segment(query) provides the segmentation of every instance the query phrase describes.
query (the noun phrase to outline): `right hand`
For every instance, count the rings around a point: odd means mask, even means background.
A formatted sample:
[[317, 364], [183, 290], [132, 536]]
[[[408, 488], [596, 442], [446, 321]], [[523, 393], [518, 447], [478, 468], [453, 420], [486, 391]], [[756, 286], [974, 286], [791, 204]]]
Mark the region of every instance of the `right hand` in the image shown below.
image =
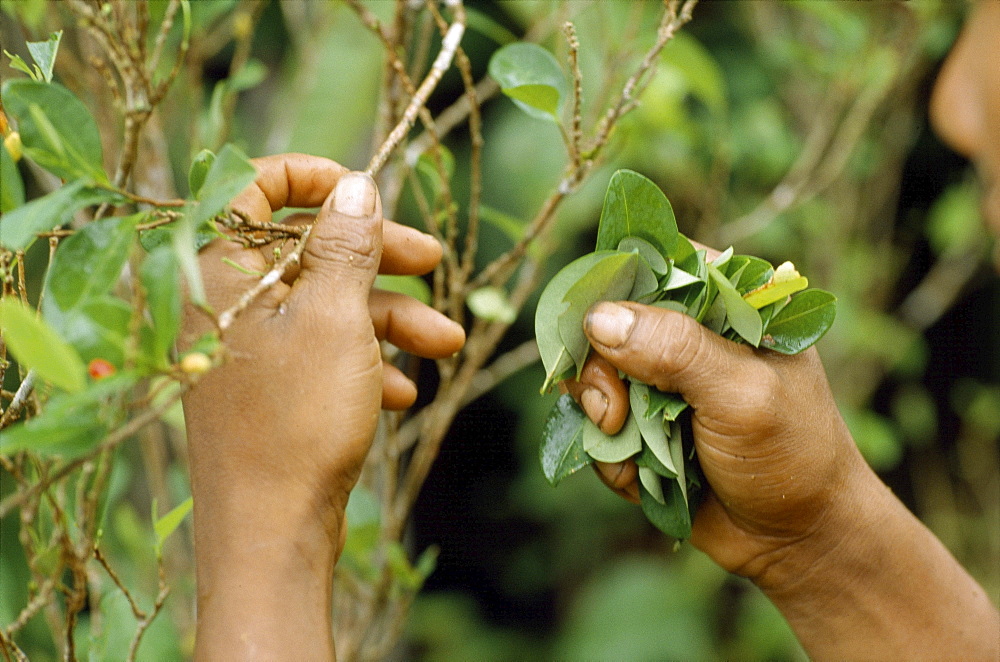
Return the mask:
[[[793, 547], [829, 521], [863, 490], [850, 487], [874, 476], [861, 457], [837, 409], [815, 347], [793, 357], [738, 344], [716, 335], [687, 315], [630, 302], [595, 304], [586, 317], [585, 330], [595, 350], [579, 382], [566, 385], [597, 425], [610, 434], [620, 428], [628, 412], [628, 395], [617, 376], [618, 370], [667, 392], [680, 393], [693, 408], [694, 443], [709, 488], [694, 521], [691, 542], [728, 570], [757, 580]], [[631, 500], [638, 496], [635, 463], [597, 464], [598, 473], [609, 487]]]

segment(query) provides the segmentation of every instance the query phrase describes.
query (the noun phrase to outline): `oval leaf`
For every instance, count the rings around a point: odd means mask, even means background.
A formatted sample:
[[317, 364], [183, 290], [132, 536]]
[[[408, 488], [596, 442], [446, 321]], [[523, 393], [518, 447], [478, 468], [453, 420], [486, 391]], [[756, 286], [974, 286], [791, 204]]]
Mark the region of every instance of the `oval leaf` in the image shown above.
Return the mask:
[[517, 106], [533, 117], [559, 123], [563, 104], [567, 96], [569, 88], [566, 77], [556, 58], [548, 51], [537, 44], [518, 42], [503, 47], [494, 53], [489, 62], [489, 73], [499, 84], [503, 92], [512, 99]]
[[770, 320], [767, 329], [767, 334], [762, 341], [762, 346], [784, 354], [796, 354], [808, 348], [820, 339], [832, 326], [836, 313], [836, 297], [831, 293], [818, 289], [811, 289], [796, 294], [786, 306]]
[[636, 172], [628, 170], [619, 170], [612, 176], [607, 189], [599, 225], [596, 250], [615, 249], [625, 237], [639, 237], [650, 243], [665, 257], [671, 257], [678, 242], [678, 230], [673, 210], [665, 195], [652, 181]]

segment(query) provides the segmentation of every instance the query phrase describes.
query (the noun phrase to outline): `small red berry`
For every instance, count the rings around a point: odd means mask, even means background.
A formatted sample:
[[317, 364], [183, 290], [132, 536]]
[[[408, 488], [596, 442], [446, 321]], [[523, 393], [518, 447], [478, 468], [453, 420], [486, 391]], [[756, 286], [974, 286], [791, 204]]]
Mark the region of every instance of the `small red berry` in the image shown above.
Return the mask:
[[112, 375], [116, 372], [116, 368], [111, 363], [104, 359], [100, 358], [95, 358], [88, 365], [88, 374], [95, 380], [99, 380]]

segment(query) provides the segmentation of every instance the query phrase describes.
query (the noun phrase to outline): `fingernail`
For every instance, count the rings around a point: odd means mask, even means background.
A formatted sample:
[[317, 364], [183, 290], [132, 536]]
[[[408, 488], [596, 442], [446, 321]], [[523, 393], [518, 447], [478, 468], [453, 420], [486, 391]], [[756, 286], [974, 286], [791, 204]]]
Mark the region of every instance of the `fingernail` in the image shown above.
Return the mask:
[[365, 173], [357, 172], [350, 172], [341, 177], [333, 193], [334, 198], [333, 207], [335, 211], [353, 217], [364, 217], [369, 216], [375, 211], [376, 195], [376, 188], [373, 179]]
[[623, 345], [627, 339], [635, 322], [635, 315], [632, 310], [618, 304], [607, 302], [603, 302], [593, 307], [587, 315], [585, 322], [585, 328], [588, 335], [597, 342], [609, 348], [614, 349]]
[[582, 406], [587, 415], [599, 427], [607, 411], [609, 405], [607, 397], [600, 391], [593, 388], [589, 388], [584, 391], [580, 398]]

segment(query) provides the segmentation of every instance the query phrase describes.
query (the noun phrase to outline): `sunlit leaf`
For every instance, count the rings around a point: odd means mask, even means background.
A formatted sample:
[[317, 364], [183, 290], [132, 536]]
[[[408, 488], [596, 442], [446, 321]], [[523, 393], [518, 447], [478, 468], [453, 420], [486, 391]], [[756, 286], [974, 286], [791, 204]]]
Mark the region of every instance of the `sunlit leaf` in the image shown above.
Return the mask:
[[500, 86], [503, 93], [512, 99], [516, 105], [533, 117], [556, 122], [560, 121], [562, 106], [568, 94], [569, 86], [565, 75], [557, 60], [551, 53], [537, 44], [522, 42], [517, 42], [505, 46], [495, 52], [489, 61], [489, 74]]
[[768, 283], [752, 291], [744, 297], [747, 303], [756, 308], [761, 308], [767, 305], [783, 299], [808, 287], [808, 280], [805, 276], [800, 276], [791, 280], [777, 283]]
[[586, 416], [569, 394], [563, 394], [555, 403], [549, 413], [542, 434], [542, 442], [539, 449], [539, 457], [543, 472], [546, 478], [553, 486], [558, 484], [561, 480], [591, 463], [592, 459], [586, 452], [583, 445], [583, 428]]
[[13, 297], [6, 297], [0, 301], [0, 325], [6, 345], [23, 367], [35, 370], [39, 378], [69, 392], [75, 392], [83, 389], [86, 383], [86, 368], [79, 355], [43, 320], [37, 317], [32, 310]]
[[155, 499], [153, 502], [153, 512], [154, 532], [156, 540], [155, 547], [156, 554], [158, 558], [162, 555], [162, 549], [166, 540], [178, 527], [192, 509], [193, 505], [193, 498], [189, 497], [162, 517], [158, 517], [157, 509]]
[[432, 300], [432, 293], [430, 288], [426, 281], [422, 278], [417, 276], [395, 275], [380, 275], [376, 276], [375, 288], [404, 294], [418, 300], [425, 304], [430, 304]]

